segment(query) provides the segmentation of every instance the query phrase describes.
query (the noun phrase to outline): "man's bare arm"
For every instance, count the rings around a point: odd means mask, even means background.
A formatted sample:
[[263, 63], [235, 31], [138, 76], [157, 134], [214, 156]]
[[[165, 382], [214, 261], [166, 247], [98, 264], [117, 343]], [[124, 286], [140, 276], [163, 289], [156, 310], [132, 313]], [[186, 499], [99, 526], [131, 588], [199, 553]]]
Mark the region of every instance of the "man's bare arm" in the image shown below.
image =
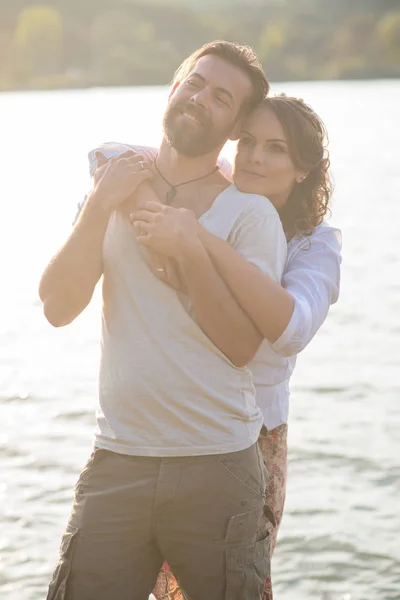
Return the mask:
[[97, 206], [97, 198], [93, 192], [88, 198], [76, 225], [66, 242], [51, 260], [42, 275], [39, 287], [39, 295], [43, 303], [44, 314], [49, 322], [56, 327], [64, 326], [72, 322], [85, 308], [90, 302], [96, 285], [102, 274], [102, 244], [109, 218], [109, 214]]
[[45, 315], [49, 322], [57, 327], [69, 324], [83, 311], [90, 301], [97, 283], [102, 273], [102, 248], [104, 236], [110, 216], [135, 190], [140, 183], [151, 178], [153, 174], [146, 168], [142, 168], [140, 157], [129, 152], [112, 159], [103, 165], [100, 178], [95, 181], [95, 185], [86, 202], [72, 233], [66, 242], [52, 259], [42, 275], [39, 287], [39, 295], [42, 301]]

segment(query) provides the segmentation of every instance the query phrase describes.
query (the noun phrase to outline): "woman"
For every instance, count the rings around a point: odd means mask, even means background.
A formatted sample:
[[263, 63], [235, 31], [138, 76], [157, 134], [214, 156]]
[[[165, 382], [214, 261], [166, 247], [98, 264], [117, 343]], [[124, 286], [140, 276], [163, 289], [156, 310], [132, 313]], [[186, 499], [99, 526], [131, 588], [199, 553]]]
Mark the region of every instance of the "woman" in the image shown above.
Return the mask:
[[[330, 305], [338, 299], [340, 271], [340, 232], [324, 224], [323, 220], [328, 211], [331, 189], [325, 127], [313, 110], [301, 100], [284, 96], [265, 99], [243, 124], [233, 168], [233, 180], [240, 191], [267, 196], [278, 211], [288, 240], [288, 258], [281, 286], [250, 264], [226, 243], [202, 228], [200, 236], [221, 276], [238, 302], [270, 344], [269, 351], [265, 353], [259, 352], [250, 365], [257, 394], [257, 401], [263, 413], [265, 424], [259, 442], [269, 473], [267, 501], [273, 512], [276, 524], [270, 526], [272, 555], [284, 506], [286, 483], [287, 451], [287, 426], [289, 399], [289, 381], [295, 365], [297, 355], [310, 341], [324, 321]], [[154, 594], [158, 600], [183, 600], [178, 584], [165, 563], [158, 579]], [[271, 581], [266, 581], [263, 600], [272, 600]], [[159, 277], [175, 286], [176, 282], [166, 280], [166, 271], [155, 271]], [[150, 158], [150, 150], [141, 148], [140, 152]]]

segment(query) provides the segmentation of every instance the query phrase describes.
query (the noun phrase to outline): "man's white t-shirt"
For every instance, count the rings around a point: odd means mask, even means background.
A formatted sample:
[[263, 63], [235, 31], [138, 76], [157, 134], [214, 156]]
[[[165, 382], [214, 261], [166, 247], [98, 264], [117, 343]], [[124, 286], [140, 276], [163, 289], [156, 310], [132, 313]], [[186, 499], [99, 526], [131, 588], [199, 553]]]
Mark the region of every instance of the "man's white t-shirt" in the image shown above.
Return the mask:
[[[250, 369], [236, 367], [208, 338], [190, 315], [176, 292], [158, 279], [152, 272], [140, 253], [133, 228], [119, 213], [113, 213], [106, 232], [103, 247], [103, 300], [99, 402], [95, 446], [124, 454], [150, 456], [189, 456], [226, 453], [242, 450], [256, 442], [263, 422], [261, 411], [257, 404]], [[199, 219], [204, 227], [228, 242], [250, 262], [277, 281], [281, 280], [286, 259], [287, 245], [279, 217], [274, 207], [265, 197], [240, 192], [232, 185], [218, 195], [211, 208]]]

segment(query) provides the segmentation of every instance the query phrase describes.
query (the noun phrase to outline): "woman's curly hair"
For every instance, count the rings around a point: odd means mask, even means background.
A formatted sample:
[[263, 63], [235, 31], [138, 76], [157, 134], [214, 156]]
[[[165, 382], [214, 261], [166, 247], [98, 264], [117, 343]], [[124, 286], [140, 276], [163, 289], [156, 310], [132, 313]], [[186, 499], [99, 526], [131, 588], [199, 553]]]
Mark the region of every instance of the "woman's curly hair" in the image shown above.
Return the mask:
[[308, 173], [302, 182], [295, 184], [284, 207], [279, 211], [284, 230], [288, 237], [311, 235], [317, 225], [321, 223], [328, 212], [333, 189], [331, 178], [329, 172], [330, 165], [329, 154], [327, 149], [328, 139], [326, 128], [320, 117], [302, 99], [282, 95], [272, 97], [268, 97], [263, 100], [262, 106], [272, 110], [281, 124], [287, 139], [289, 155], [296, 169]]

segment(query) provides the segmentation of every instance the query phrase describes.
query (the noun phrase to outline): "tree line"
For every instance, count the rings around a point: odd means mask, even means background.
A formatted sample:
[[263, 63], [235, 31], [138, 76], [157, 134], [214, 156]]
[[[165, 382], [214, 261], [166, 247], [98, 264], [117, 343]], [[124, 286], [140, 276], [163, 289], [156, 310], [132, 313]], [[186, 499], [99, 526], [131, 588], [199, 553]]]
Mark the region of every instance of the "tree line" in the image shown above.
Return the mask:
[[227, 39], [251, 45], [259, 56], [270, 79], [274, 81], [400, 77], [400, 0], [228, 0], [185, 0], [56, 0], [49, 1], [19, 0], [0, 0], [0, 89], [40, 89], [74, 87], [166, 84], [181, 61], [197, 47], [214, 39]]

